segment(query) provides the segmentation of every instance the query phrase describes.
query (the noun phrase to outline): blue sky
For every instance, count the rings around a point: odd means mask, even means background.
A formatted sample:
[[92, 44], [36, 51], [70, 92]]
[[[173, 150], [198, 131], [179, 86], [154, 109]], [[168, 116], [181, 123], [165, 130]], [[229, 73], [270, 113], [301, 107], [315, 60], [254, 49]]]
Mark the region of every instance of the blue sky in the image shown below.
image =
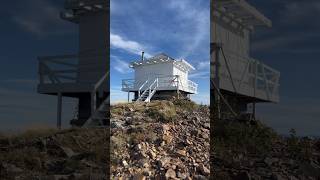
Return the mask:
[[250, 0], [251, 3], [264, 14], [273, 21], [273, 28], [258, 28], [253, 35], [252, 40], [252, 56], [281, 71], [280, 88], [280, 104], [262, 104], [257, 107], [259, 118], [282, 134], [288, 133], [290, 128], [295, 128], [300, 135], [320, 135], [320, 87], [319, 83], [320, 51], [320, 24], [317, 18], [320, 17], [320, 1], [316, 0], [308, 0], [304, 1], [296, 0], [278, 0], [260, 1]]
[[[24, 1], [15, 0], [11, 1], [7, 1], [1, 6], [0, 15], [0, 63], [0, 131], [15, 131], [20, 129], [24, 129], [38, 127], [55, 127], [56, 121], [56, 97], [37, 94], [36, 90], [38, 81], [37, 69], [38, 67], [37, 56], [69, 54], [77, 53], [78, 41], [77, 27], [73, 24], [60, 20], [59, 13], [63, 6], [64, 0], [32, 0]], [[67, 125], [73, 114], [74, 110], [74, 100], [70, 99], [64, 99], [63, 108], [64, 113], [63, 124]]]
[[190, 96], [198, 103], [209, 104], [210, 95], [209, 88], [209, 76], [210, 70], [209, 61], [210, 19], [209, 0], [198, 1], [188, 0], [173, 0], [169, 1], [147, 0], [131, 1], [133, 0], [111, 0], [111, 32], [110, 36], [111, 48], [111, 102], [114, 103], [127, 101], [127, 93], [121, 91], [121, 80], [133, 78], [133, 70], [128, 67], [129, 62], [140, 59], [141, 53], [143, 50], [147, 56], [152, 56], [162, 52], [167, 54], [172, 57], [177, 59], [184, 58], [196, 68], [195, 72], [191, 72], [190, 79], [199, 84], [198, 90], [198, 94]]

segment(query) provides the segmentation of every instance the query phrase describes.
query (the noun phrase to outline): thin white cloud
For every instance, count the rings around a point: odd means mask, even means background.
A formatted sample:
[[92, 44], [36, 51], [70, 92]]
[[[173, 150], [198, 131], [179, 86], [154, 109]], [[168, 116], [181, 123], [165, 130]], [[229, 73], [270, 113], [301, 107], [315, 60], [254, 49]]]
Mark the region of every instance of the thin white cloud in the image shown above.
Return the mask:
[[189, 78], [194, 79], [209, 79], [210, 77], [210, 72], [208, 71], [199, 71], [201, 72], [197, 72], [189, 75]]
[[208, 105], [210, 104], [210, 92], [198, 92], [198, 94], [193, 95], [192, 94], [191, 99], [194, 101], [199, 104], [203, 104]]
[[125, 74], [130, 73], [128, 72], [132, 72], [132, 70], [133, 69], [129, 68], [129, 64], [126, 62], [119, 59], [115, 59], [115, 61], [113, 65], [113, 68], [120, 73]]
[[[128, 93], [126, 92], [121, 91], [121, 87], [116, 86], [112, 86], [114, 87], [111, 87], [110, 92], [110, 103], [113, 104], [121, 103], [129, 101], [128, 100]], [[132, 98], [132, 94], [130, 97]]]
[[298, 53], [300, 52], [307, 52], [308, 50], [306, 51], [306, 47], [308, 49], [311, 47], [306, 46], [302, 48], [297, 49], [293, 49], [289, 46], [292, 44], [302, 44], [306, 43], [310, 40], [320, 37], [320, 35], [316, 33], [308, 33], [308, 34], [298, 32], [300, 33], [293, 33], [285, 35], [280, 35], [273, 36], [273, 34], [271, 34], [262, 39], [257, 40], [252, 43], [252, 51], [258, 52], [262, 51], [266, 51], [270, 50], [280, 52], [287, 52], [285, 51]]
[[196, 66], [197, 70], [210, 69], [210, 61], [200, 61], [199, 63], [198, 61], [197, 68]]
[[[293, 23], [295, 25], [301, 23], [301, 22], [310, 21], [311, 18], [315, 17], [319, 17], [320, 13], [320, 2], [318, 1], [307, 1], [309, 2], [303, 1], [292, 1], [285, 4], [285, 8], [283, 11], [283, 15], [281, 21], [284, 23], [289, 24], [287, 23], [291, 24]], [[312, 24], [318, 26], [318, 23], [314, 23]]]
[[[0, 106], [0, 131], [7, 129], [25, 129], [28, 125], [33, 124], [46, 124], [49, 126], [55, 126], [56, 114], [56, 97], [52, 96], [44, 95], [39, 94], [31, 89], [18, 90], [15, 88], [0, 88], [0, 99], [1, 97]], [[72, 116], [74, 111], [76, 100], [64, 97], [63, 102], [63, 123], [64, 127], [67, 127]]]
[[[110, 35], [110, 44], [111, 48], [120, 49], [127, 52], [138, 55], [141, 55], [141, 52], [146, 50], [146, 48], [138, 42], [126, 39], [121, 36], [117, 34], [115, 34], [111, 32]], [[150, 57], [150, 54], [146, 52], [145, 55], [146, 57]]]
[[35, 85], [39, 82], [38, 81], [37, 79], [20, 79], [16, 78], [18, 79], [13, 79], [1, 80], [0, 82], [7, 83], [17, 84], [26, 85]]
[[[47, 35], [58, 34], [63, 34], [68, 33], [74, 31], [71, 27], [72, 23], [68, 23], [61, 19], [60, 20], [59, 14], [62, 9], [63, 5], [61, 3], [61, 8], [55, 4], [47, 0], [31, 0], [27, 2], [23, 2], [19, 7], [25, 7], [22, 9], [16, 9], [12, 15], [12, 21], [19, 26], [24, 30], [33, 34], [39, 37], [42, 37]], [[67, 23], [71, 26], [66, 27]]]
[[[195, 6], [194, 1], [181, 1], [176, 0], [178, 1], [171, 1], [168, 3], [168, 7], [174, 10], [179, 18], [184, 22], [189, 23], [189, 30], [188, 30], [191, 35], [182, 37], [184, 39], [188, 41], [189, 42], [183, 43], [184, 48], [183, 52], [185, 52], [181, 56], [185, 58], [199, 49], [206, 46], [209, 47], [209, 42], [210, 38], [209, 34], [210, 30], [210, 16], [209, 9], [203, 9], [203, 7], [199, 7]], [[209, 7], [209, 2], [208, 5]]]

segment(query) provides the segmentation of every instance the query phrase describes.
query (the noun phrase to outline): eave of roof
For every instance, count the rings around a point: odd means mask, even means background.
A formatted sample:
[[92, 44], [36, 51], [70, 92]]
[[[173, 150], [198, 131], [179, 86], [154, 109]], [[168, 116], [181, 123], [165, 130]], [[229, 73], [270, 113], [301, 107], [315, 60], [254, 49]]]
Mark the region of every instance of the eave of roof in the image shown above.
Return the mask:
[[270, 27], [272, 26], [272, 22], [255, 8], [248, 3], [244, 0], [215, 0], [215, 4], [213, 4], [213, 10], [214, 8], [213, 14], [215, 17], [220, 18], [226, 17], [226, 18], [239, 24], [240, 25], [244, 26], [249, 29], [251, 29], [255, 26], [265, 26]]
[[[155, 64], [168, 63], [172, 63], [176, 66], [180, 68], [181, 68], [186, 71], [195, 70], [195, 68], [189, 63], [185, 60], [184, 59], [178, 60], [176, 60], [167, 55], [163, 53], [158, 55], [157, 55], [148, 59], [142, 61], [142, 60], [131, 62], [129, 66], [130, 68], [134, 68], [139, 66], [143, 66]], [[164, 58], [156, 58], [162, 56]]]

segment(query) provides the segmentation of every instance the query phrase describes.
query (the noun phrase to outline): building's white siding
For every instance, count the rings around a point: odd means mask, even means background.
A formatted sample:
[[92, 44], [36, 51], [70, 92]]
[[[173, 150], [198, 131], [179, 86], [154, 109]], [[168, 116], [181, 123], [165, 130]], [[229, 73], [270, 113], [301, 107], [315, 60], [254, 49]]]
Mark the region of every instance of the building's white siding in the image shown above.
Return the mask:
[[179, 85], [179, 89], [187, 90], [188, 88], [188, 72], [184, 71], [183, 71], [180, 69], [174, 66], [173, 69], [173, 75], [179, 75], [179, 79], [181, 83]]
[[248, 57], [249, 57], [249, 30], [244, 29], [242, 30], [236, 29], [233, 27], [229, 25], [225, 24], [221, 22], [222, 23], [211, 23], [211, 34], [215, 35], [211, 37], [211, 42], [215, 42], [222, 43], [225, 51], [231, 52], [239, 56]]
[[163, 63], [159, 64], [154, 64], [142, 66], [135, 67], [135, 81], [139, 83], [141, 83], [145, 82], [148, 78], [151, 79], [155, 79], [156, 77], [163, 76], [169, 76], [173, 75], [173, 63]]
[[[221, 44], [225, 57], [224, 57], [222, 52], [219, 53], [219, 86], [221, 89], [250, 97], [255, 97], [267, 101], [278, 102], [279, 97], [278, 90], [279, 84], [278, 84], [280, 74], [275, 70], [268, 68], [262, 63], [250, 57], [250, 35], [251, 31], [249, 29], [238, 27], [233, 23], [220, 17], [216, 17], [211, 19], [211, 43], [216, 43]], [[211, 58], [212, 63], [211, 64], [212, 68], [211, 74], [211, 78], [214, 79], [216, 75], [216, 63], [215, 52], [212, 51]], [[267, 69], [269, 73], [266, 73]], [[269, 76], [265, 75], [269, 74]]]
[[109, 42], [109, 36], [107, 23], [108, 25], [107, 16], [107, 12], [100, 12], [98, 13], [89, 13], [85, 16], [82, 16], [79, 21], [79, 51], [80, 55], [79, 60], [79, 66], [78, 71], [79, 69], [78, 81], [82, 83], [96, 83], [107, 71], [109, 63], [107, 63], [107, 51], [106, 53], [107, 46], [107, 42]]

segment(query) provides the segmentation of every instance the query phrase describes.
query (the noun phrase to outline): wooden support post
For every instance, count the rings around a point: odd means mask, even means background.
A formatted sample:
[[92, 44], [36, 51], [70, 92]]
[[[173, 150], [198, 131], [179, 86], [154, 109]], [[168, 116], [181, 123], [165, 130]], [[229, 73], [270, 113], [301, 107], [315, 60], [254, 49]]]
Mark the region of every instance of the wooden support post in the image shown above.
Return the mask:
[[252, 110], [253, 112], [252, 111], [253, 116], [253, 120], [257, 119], [256, 118], [256, 103], [254, 101]]
[[[256, 60], [254, 63], [254, 75], [255, 73], [254, 80], [254, 96], [256, 99], [256, 94], [257, 84], [258, 76], [257, 78], [258, 74], [258, 63]], [[256, 104], [257, 103], [253, 102], [253, 106], [252, 111], [253, 120], [257, 119], [256, 118]]]
[[93, 115], [96, 109], [96, 92], [92, 92], [91, 95], [91, 115]]
[[215, 116], [219, 119], [221, 119], [221, 103], [219, 93], [220, 95], [220, 53], [222, 45], [218, 43], [212, 43], [212, 47], [211, 47], [214, 53], [214, 62], [215, 74], [214, 81], [216, 86], [217, 86], [215, 90], [214, 97], [214, 104], [216, 108], [215, 109], [216, 112], [214, 113], [218, 116]]
[[130, 99], [129, 101], [130, 97], [130, 92], [128, 90], [128, 93], [127, 98], [129, 104]]
[[57, 128], [60, 129], [61, 129], [62, 115], [62, 94], [60, 91], [58, 94], [57, 109]]
[[176, 75], [177, 83], [177, 98], [179, 99], [180, 98], [179, 95], [179, 77], [180, 76]]

